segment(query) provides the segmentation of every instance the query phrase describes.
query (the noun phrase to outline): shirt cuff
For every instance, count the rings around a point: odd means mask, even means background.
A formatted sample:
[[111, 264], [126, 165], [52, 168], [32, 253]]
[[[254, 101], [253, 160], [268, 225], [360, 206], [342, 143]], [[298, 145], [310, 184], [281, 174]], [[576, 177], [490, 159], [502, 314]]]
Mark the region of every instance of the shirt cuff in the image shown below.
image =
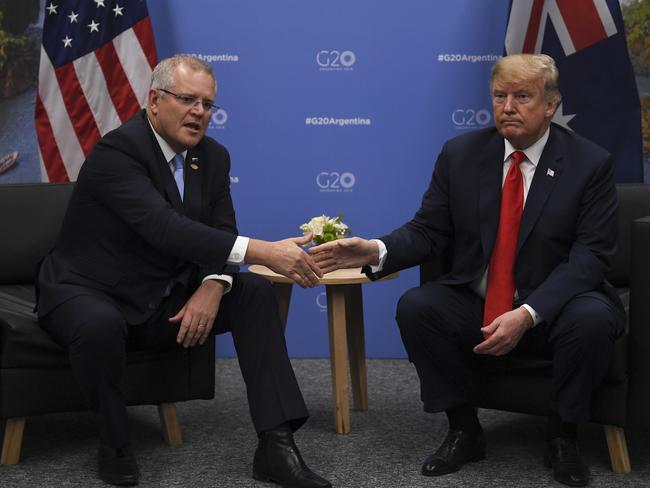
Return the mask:
[[533, 320], [533, 327], [534, 327], [543, 321], [543, 319], [530, 305], [526, 304], [522, 304], [522, 308], [523, 307], [528, 311], [531, 316]]
[[243, 264], [249, 242], [249, 237], [237, 236], [236, 240], [232, 248], [227, 260], [227, 264], [234, 265], [239, 265]]
[[372, 273], [376, 273], [380, 272], [383, 268], [387, 255], [387, 249], [385, 245], [382, 240], [376, 239], [371, 239], [372, 242], [376, 242], [378, 246], [379, 250], [379, 263], [376, 265], [370, 265], [370, 270], [371, 268]]
[[222, 281], [226, 283], [224, 290], [224, 295], [229, 292], [232, 288], [233, 281], [233, 277], [229, 275], [212, 274], [204, 277], [202, 281], [203, 283], [207, 280], [217, 280]]

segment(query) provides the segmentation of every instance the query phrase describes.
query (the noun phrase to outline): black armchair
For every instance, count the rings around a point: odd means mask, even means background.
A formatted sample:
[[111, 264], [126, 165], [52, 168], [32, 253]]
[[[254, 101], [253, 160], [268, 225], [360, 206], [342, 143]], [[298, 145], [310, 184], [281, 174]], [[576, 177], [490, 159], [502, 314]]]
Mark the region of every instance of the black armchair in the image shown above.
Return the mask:
[[[0, 418], [4, 427], [4, 438], [0, 460], [1, 464], [15, 464], [19, 461], [26, 416], [66, 411], [86, 410], [85, 403], [72, 375], [66, 352], [55, 343], [39, 327], [33, 310], [34, 294], [33, 286], [37, 263], [55, 243], [73, 184], [22, 184], [0, 186], [0, 224], [2, 228], [0, 243]], [[195, 399], [210, 399], [214, 397], [214, 341], [207, 341], [204, 345], [189, 349], [178, 348], [164, 353], [148, 351], [129, 352], [127, 358], [127, 401], [129, 405], [153, 404], [158, 405], [165, 441], [171, 446], [183, 443], [174, 402]]]
[[[634, 184], [618, 184], [617, 189], [619, 200], [619, 233], [616, 253], [608, 278], [618, 290], [628, 315], [626, 334], [617, 341], [606, 379], [594, 396], [592, 407], [592, 421], [604, 426], [613, 471], [619, 473], [630, 472], [630, 465], [624, 432], [624, 428], [650, 429], [650, 326], [650, 261], [650, 185]], [[482, 373], [486, 374], [478, 393], [478, 407], [548, 416], [551, 411], [551, 358], [513, 353], [502, 357], [481, 357]], [[430, 281], [445, 272], [444, 258], [420, 266], [420, 282]]]

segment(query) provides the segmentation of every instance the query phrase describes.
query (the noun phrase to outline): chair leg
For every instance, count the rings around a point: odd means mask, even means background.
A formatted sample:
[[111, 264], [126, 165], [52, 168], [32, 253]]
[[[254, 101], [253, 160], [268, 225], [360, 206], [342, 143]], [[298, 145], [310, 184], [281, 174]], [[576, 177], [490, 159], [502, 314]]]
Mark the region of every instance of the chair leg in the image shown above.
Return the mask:
[[175, 404], [171, 403], [162, 403], [158, 405], [158, 409], [165, 442], [171, 447], [179, 446], [183, 441], [180, 426], [177, 417]]
[[11, 418], [6, 420], [4, 437], [1, 456], [0, 457], [0, 464], [4, 464], [9, 465], [18, 464], [20, 458], [25, 422], [25, 418]]
[[604, 427], [610, 458], [611, 465], [614, 472], [620, 474], [629, 473], [631, 469], [625, 436], [624, 429], [619, 427], [605, 425]]

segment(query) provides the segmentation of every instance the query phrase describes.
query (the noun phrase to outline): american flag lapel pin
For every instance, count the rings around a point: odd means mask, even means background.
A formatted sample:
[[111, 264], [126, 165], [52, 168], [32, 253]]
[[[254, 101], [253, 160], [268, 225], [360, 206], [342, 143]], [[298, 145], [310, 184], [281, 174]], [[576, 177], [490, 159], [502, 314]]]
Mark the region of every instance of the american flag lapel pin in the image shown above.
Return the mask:
[[554, 177], [555, 173], [554, 170], [553, 170], [549, 168], [548, 170], [547, 168], [547, 176]]

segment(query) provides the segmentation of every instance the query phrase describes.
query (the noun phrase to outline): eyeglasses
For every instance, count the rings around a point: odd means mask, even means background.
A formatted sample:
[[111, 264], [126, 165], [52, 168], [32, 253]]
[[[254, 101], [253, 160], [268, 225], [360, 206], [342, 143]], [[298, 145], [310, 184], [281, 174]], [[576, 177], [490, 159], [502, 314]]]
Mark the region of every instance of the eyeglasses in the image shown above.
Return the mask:
[[165, 89], [159, 88], [156, 90], [158, 90], [173, 96], [183, 105], [188, 107], [192, 107], [199, 103], [200, 103], [205, 111], [209, 111], [213, 113], [217, 112], [221, 108], [208, 100], [204, 99], [200, 99], [197, 97], [189, 95], [181, 95], [177, 94]]

